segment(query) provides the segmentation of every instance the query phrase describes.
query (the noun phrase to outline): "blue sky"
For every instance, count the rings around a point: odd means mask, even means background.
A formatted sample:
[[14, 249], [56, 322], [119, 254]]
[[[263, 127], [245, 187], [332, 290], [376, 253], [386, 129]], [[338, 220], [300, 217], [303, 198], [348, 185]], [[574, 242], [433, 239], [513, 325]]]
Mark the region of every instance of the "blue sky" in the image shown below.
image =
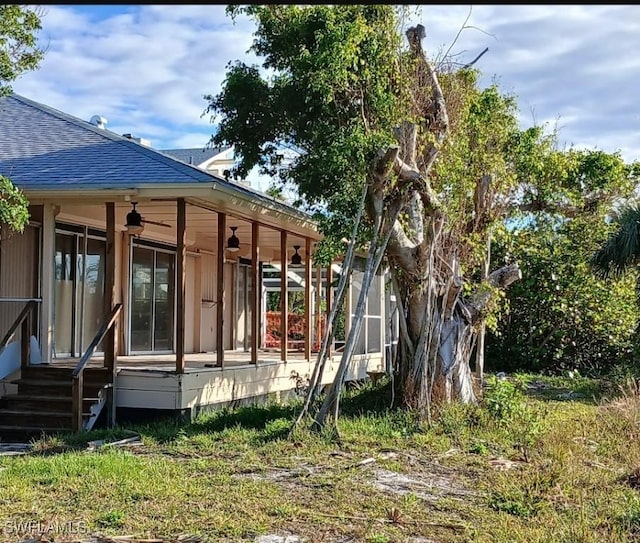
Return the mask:
[[[147, 138], [156, 149], [201, 147], [207, 144], [213, 129], [209, 117], [201, 117], [206, 105], [202, 95], [219, 93], [228, 62], [236, 60], [257, 64], [260, 60], [247, 53], [252, 41], [253, 23], [243, 17], [234, 23], [224, 15], [224, 5], [45, 5], [39, 42], [48, 48], [39, 70], [24, 75], [13, 84], [14, 92], [88, 121], [96, 113], [108, 119], [107, 128], [117, 133]], [[640, 7], [631, 5], [422, 5], [408, 23], [423, 23], [428, 32], [424, 44], [431, 58], [438, 59], [449, 49], [460, 62], [471, 62], [486, 46], [490, 49], [475, 65], [483, 72], [483, 85], [496, 80], [503, 91], [517, 94], [522, 128], [545, 123], [558, 128], [560, 145], [620, 152], [627, 161], [640, 160], [640, 108], [637, 101], [640, 84]], [[255, 187], [264, 190], [268, 181], [254, 173], [249, 177]]]

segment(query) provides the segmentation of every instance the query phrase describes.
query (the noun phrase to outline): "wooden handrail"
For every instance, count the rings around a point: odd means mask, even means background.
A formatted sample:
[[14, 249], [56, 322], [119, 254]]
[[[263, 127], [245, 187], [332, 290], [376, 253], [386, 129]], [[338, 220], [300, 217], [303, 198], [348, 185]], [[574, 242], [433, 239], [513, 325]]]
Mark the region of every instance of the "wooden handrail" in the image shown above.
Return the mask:
[[[35, 309], [41, 300], [37, 299], [30, 299], [25, 305], [23, 309], [11, 326], [8, 331], [0, 342], [0, 352], [2, 352], [13, 336], [20, 325], [22, 325], [21, 350], [21, 366], [24, 367], [28, 364], [29, 346], [30, 338], [30, 329], [29, 322], [27, 319]], [[5, 300], [8, 301], [15, 301], [13, 300]]]
[[72, 418], [74, 431], [80, 431], [82, 426], [83, 388], [83, 373], [88, 363], [96, 348], [115, 324], [118, 316], [122, 308], [122, 303], [119, 303], [114, 306], [106, 320], [105, 320], [72, 373]]

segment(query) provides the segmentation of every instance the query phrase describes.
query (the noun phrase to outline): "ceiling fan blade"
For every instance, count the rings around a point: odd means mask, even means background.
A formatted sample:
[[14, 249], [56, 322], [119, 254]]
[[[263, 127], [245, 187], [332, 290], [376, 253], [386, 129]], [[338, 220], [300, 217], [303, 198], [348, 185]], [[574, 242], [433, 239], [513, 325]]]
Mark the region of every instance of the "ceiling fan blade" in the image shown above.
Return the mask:
[[151, 224], [168, 228], [169, 228], [173, 227], [169, 224], [164, 223], [155, 221], [149, 220], [143, 218], [142, 217], [141, 222]]

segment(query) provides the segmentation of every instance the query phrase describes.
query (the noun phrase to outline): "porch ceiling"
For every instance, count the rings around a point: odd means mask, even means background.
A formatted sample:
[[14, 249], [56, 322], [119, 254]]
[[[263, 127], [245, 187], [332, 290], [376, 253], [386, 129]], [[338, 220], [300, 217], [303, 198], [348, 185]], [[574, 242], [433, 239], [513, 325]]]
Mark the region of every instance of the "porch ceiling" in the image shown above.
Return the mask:
[[[137, 211], [142, 215], [144, 228], [141, 238], [172, 244], [176, 244], [177, 222], [175, 201], [142, 201], [137, 204]], [[216, 212], [188, 201], [186, 209], [186, 236], [188, 249], [194, 251], [217, 251], [218, 217]], [[99, 204], [94, 205], [62, 204], [57, 220], [61, 222], [69, 222], [104, 229], [105, 221], [104, 206]], [[225, 240], [232, 234], [230, 226], [237, 227], [236, 234], [240, 241], [240, 250], [236, 253], [227, 253], [229, 257], [239, 257], [250, 258], [252, 242], [252, 221], [227, 214], [227, 230], [224, 234]], [[259, 246], [261, 254], [261, 261], [280, 261], [280, 230], [259, 221]], [[305, 230], [301, 233], [295, 224], [287, 223], [280, 228], [288, 230], [287, 243], [287, 254], [289, 259], [294, 252], [294, 245], [300, 245], [300, 253], [304, 258], [305, 250], [305, 237], [309, 232]], [[131, 202], [117, 202], [116, 207], [116, 228], [121, 231], [125, 231], [126, 216], [132, 209]], [[312, 232], [315, 239], [319, 237], [317, 232]]]

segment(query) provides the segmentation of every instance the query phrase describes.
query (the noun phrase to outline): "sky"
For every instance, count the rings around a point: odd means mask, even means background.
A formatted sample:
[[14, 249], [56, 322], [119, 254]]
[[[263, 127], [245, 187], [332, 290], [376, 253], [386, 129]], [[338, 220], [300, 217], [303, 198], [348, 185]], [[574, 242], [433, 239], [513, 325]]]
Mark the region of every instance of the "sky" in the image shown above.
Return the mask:
[[[128, 133], [149, 140], [155, 149], [205, 147], [215, 129], [209, 116], [203, 114], [207, 104], [203, 95], [220, 93], [228, 63], [240, 60], [248, 64], [260, 64], [262, 60], [249, 52], [256, 24], [243, 16], [234, 22], [225, 15], [225, 5], [45, 5], [39, 42], [47, 50], [38, 70], [24, 74], [11, 85], [16, 93], [87, 121], [96, 114], [107, 118], [106, 128], [120, 134]], [[485, 48], [489, 50], [474, 64], [482, 73], [481, 86], [497, 83], [502, 91], [517, 96], [521, 128], [544, 124], [557, 128], [559, 146], [617, 152], [628, 162], [640, 160], [640, 6], [629, 5], [418, 5], [407, 24], [424, 24], [428, 35], [422, 43], [431, 59], [441, 58], [447, 51], [460, 63], [472, 62]], [[255, 189], [266, 190], [269, 180], [253, 172], [248, 177]]]

